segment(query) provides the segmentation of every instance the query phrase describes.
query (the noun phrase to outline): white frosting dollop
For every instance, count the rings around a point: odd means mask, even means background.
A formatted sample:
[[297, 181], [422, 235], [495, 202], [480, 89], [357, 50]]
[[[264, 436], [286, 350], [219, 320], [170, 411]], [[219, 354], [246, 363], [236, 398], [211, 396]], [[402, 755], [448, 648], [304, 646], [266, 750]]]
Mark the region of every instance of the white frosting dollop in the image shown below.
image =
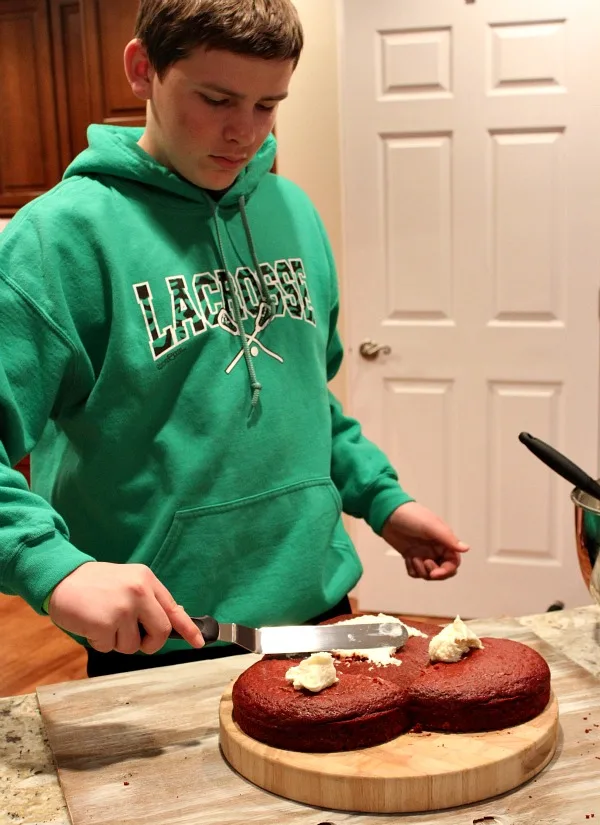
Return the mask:
[[[393, 657], [398, 647], [383, 647], [381, 648], [376, 648], [349, 650], [336, 650], [333, 652], [342, 658], [360, 657], [380, 665], [401, 665], [402, 663], [400, 659]], [[380, 613], [376, 615], [370, 615], [358, 616], [336, 623], [341, 625], [350, 624], [380, 623], [391, 624], [397, 624], [406, 629], [409, 636], [421, 636], [427, 638], [427, 635], [417, 629], [405, 624], [395, 617]]]
[[463, 655], [472, 648], [483, 649], [484, 645], [472, 630], [457, 616], [452, 623], [443, 628], [441, 632], [431, 639], [429, 646], [429, 657], [431, 662], [438, 662], [454, 663], [459, 661]]
[[306, 689], [312, 692], [319, 692], [339, 681], [331, 654], [326, 652], [318, 652], [301, 661], [299, 665], [289, 668], [284, 677], [291, 682], [296, 690]]

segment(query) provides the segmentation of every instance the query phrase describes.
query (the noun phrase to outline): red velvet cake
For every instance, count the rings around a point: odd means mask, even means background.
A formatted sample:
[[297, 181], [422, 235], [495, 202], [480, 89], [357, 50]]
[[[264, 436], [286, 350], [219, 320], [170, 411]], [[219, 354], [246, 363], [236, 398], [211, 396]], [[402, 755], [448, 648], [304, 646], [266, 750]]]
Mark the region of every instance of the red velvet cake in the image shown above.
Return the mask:
[[[233, 687], [234, 720], [247, 735], [274, 747], [309, 752], [329, 752], [359, 749], [389, 741], [412, 728], [462, 733], [508, 728], [527, 721], [544, 711], [550, 697], [550, 671], [544, 659], [528, 646], [510, 640], [483, 638], [483, 649], [471, 650], [454, 663], [430, 662], [429, 643], [442, 627], [412, 622], [411, 626], [428, 636], [411, 636], [394, 656], [401, 664], [380, 665], [368, 660], [356, 658], [335, 659], [334, 664], [338, 682], [318, 692], [295, 688], [285, 673], [301, 662], [300, 658], [266, 657], [240, 675]], [[353, 617], [339, 616], [334, 622]]]
[[283, 749], [314, 752], [328, 752], [363, 748], [388, 741], [406, 731], [410, 727], [405, 698], [397, 687], [375, 674], [350, 675], [338, 672], [339, 683], [319, 693], [296, 690], [284, 676], [289, 668], [299, 663], [300, 659], [265, 658], [251, 667], [240, 676], [233, 687], [233, 701], [235, 721], [245, 733], [258, 740]]
[[458, 662], [450, 664], [439, 662], [427, 665], [410, 689], [409, 712], [412, 720], [419, 723], [424, 730], [436, 730], [452, 732], [475, 732], [508, 728], [528, 721], [541, 713], [547, 705], [550, 697], [550, 672], [546, 661], [534, 650], [523, 644], [505, 639], [483, 638], [484, 649], [471, 651]]

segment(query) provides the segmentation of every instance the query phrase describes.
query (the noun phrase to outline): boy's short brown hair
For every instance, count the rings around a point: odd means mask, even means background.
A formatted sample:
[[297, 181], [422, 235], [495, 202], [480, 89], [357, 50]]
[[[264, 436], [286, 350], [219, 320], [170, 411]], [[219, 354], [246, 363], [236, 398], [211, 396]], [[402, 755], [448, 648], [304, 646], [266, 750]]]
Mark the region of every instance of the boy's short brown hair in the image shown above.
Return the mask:
[[297, 11], [291, 0], [141, 0], [136, 24], [135, 35], [145, 47], [151, 64], [161, 79], [170, 66], [189, 55], [194, 48], [201, 46], [211, 49], [219, 49], [266, 59], [292, 60], [297, 64], [303, 45], [303, 32]]

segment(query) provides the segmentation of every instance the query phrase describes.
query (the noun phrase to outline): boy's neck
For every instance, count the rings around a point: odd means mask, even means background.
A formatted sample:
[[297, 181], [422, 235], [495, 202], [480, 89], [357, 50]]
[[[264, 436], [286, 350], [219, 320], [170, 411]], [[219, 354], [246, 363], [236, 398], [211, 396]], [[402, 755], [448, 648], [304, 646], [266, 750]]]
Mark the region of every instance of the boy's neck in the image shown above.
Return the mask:
[[211, 199], [218, 202], [229, 190], [232, 187], [228, 187], [222, 190], [218, 190], [204, 189], [204, 190]]

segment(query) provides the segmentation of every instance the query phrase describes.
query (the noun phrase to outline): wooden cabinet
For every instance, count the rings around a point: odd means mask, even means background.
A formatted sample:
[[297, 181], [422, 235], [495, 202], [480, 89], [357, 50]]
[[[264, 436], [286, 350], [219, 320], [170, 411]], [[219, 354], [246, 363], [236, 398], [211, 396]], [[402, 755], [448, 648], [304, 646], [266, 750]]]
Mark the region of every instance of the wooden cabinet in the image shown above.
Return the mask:
[[145, 103], [133, 95], [125, 74], [123, 64], [123, 53], [125, 46], [133, 37], [138, 4], [136, 0], [81, 0], [86, 51], [87, 55], [86, 65], [92, 122], [120, 125], [143, 125], [145, 121]]
[[[123, 69], [123, 49], [133, 35], [139, 0], [0, 0], [0, 99], [2, 103], [2, 117], [0, 121], [0, 217], [11, 217], [19, 208], [55, 185], [72, 159], [87, 146], [87, 129], [90, 123], [112, 123], [122, 125], [142, 125], [145, 121], [145, 104], [133, 96]], [[27, 456], [17, 467], [30, 482], [30, 462]]]
[[83, 21], [80, 3], [75, 0], [50, 0], [51, 24], [51, 37], [54, 57], [53, 66], [61, 172], [65, 170], [72, 158], [87, 147], [86, 131], [88, 126], [92, 121], [85, 67]]
[[0, 217], [10, 217], [23, 205], [55, 185], [72, 158], [87, 146], [86, 132], [89, 123], [111, 123], [123, 125], [142, 125], [145, 120], [145, 104], [133, 96], [123, 70], [123, 49], [132, 37], [139, 0], [0, 0], [0, 97], [3, 109], [0, 124]]
[[0, 99], [2, 103], [2, 117], [0, 121], [0, 217], [14, 214], [15, 208], [44, 192], [58, 180], [60, 164], [56, 123], [56, 107], [48, 10], [46, 0], [0, 0]]
[[0, 100], [3, 106], [0, 121], [0, 218], [9, 218], [21, 207], [57, 184], [70, 161], [87, 147], [87, 127], [92, 123], [139, 126], [145, 124], [145, 103], [133, 95], [123, 69], [123, 50], [133, 36], [139, 0], [0, 0]]

